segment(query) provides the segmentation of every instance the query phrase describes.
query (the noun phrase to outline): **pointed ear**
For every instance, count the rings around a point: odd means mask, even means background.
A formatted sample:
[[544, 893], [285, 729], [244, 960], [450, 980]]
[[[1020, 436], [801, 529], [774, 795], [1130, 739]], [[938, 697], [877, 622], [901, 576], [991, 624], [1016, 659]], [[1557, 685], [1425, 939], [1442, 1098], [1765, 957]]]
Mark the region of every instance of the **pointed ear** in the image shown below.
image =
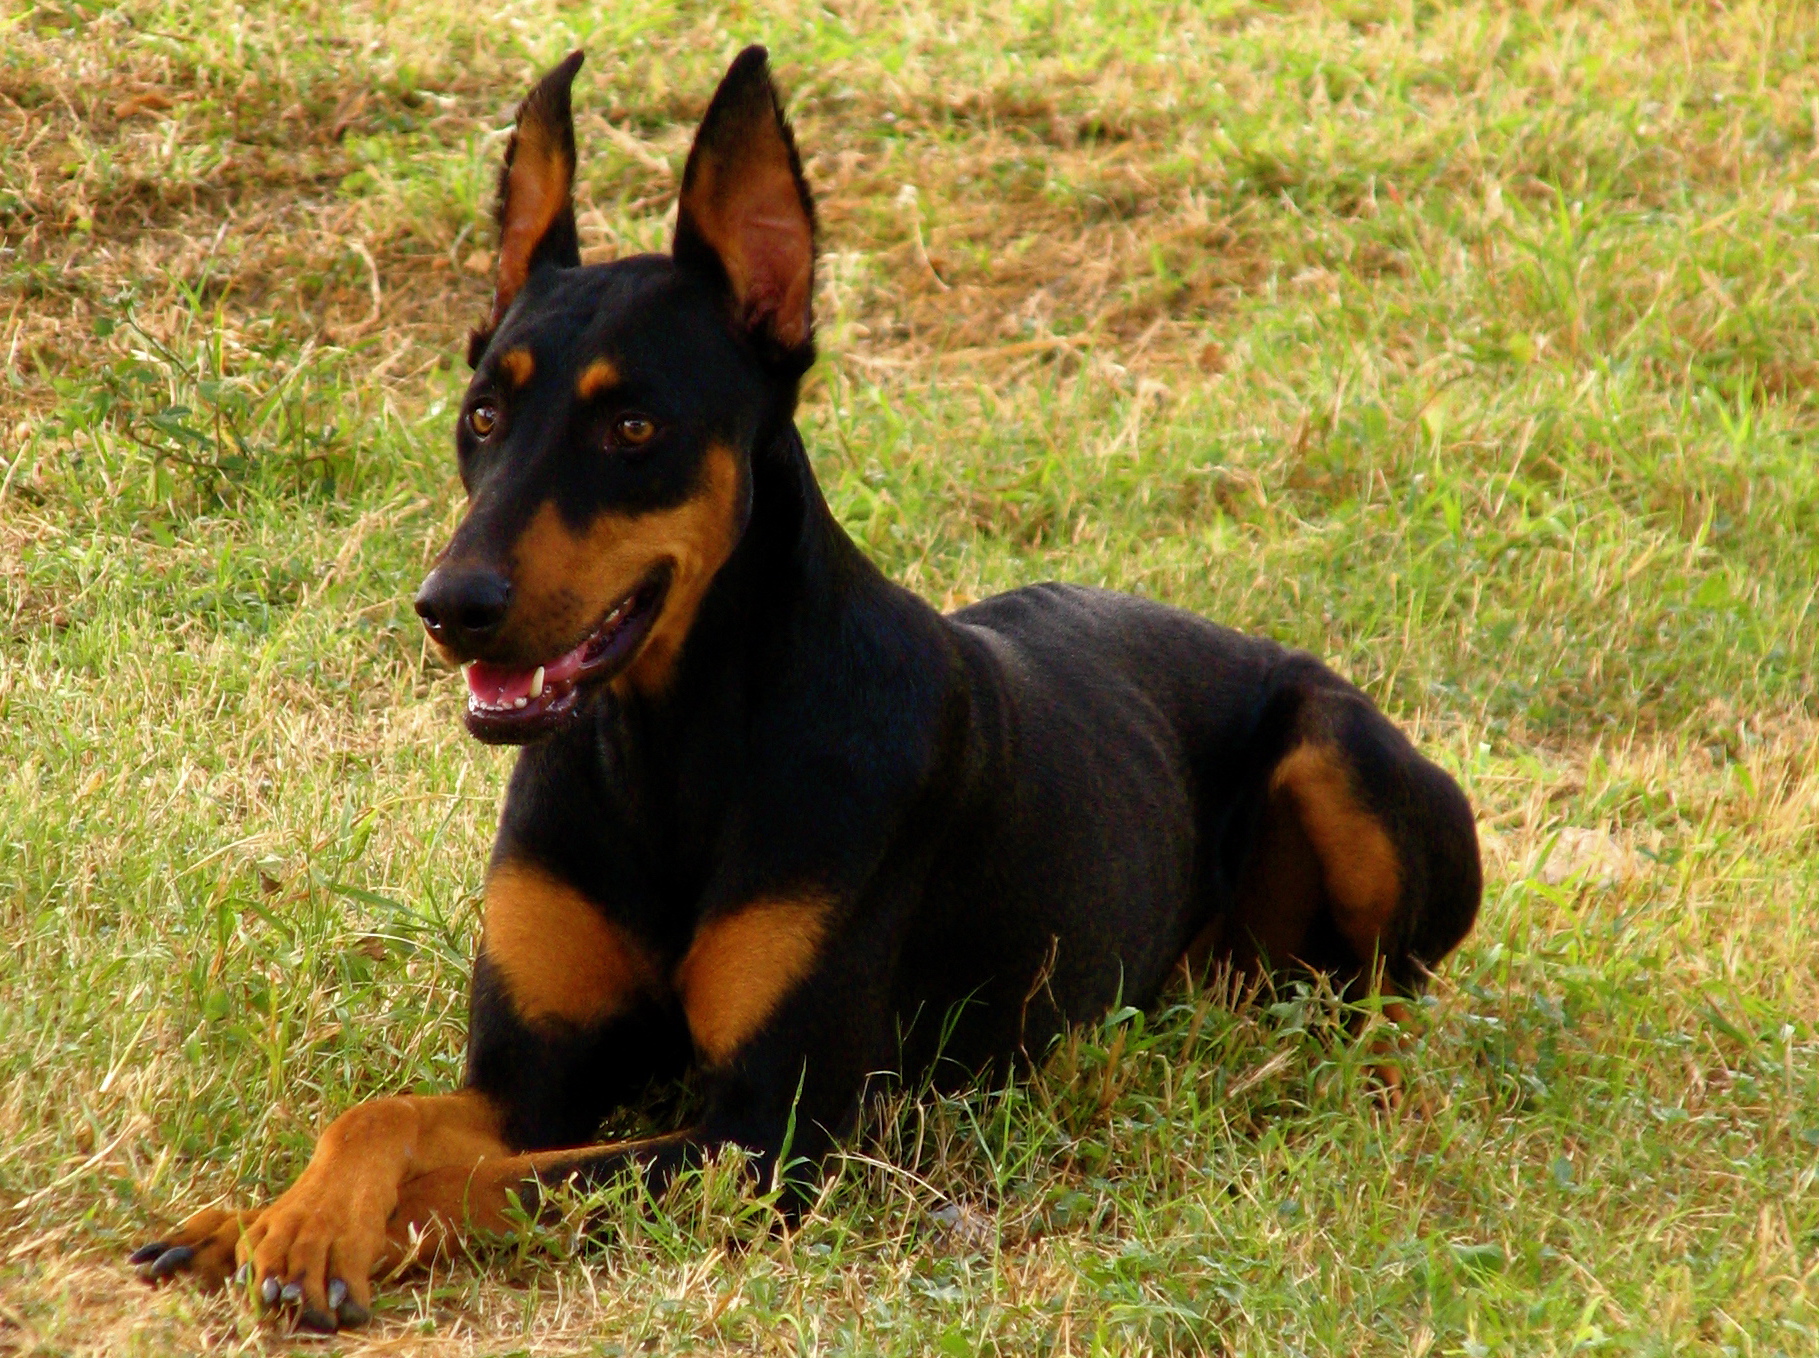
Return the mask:
[[681, 189], [673, 254], [677, 264], [708, 276], [726, 289], [731, 319], [773, 361], [804, 370], [812, 360], [812, 306], [815, 229], [814, 211], [790, 128], [769, 72], [765, 48], [753, 45], [736, 57], [708, 107], [688, 158]]
[[494, 300], [488, 329], [496, 328], [532, 270], [545, 262], [572, 268], [580, 263], [572, 196], [576, 154], [570, 98], [571, 83], [585, 56], [577, 50], [541, 79], [521, 104], [500, 175], [496, 215], [499, 231]]

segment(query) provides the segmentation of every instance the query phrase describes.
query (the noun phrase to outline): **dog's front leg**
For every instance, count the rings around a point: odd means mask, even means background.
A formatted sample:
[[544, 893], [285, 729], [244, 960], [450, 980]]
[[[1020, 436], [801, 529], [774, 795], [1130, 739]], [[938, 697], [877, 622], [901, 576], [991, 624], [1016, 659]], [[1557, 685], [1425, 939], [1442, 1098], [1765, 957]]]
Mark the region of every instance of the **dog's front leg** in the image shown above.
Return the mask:
[[154, 1281], [185, 1272], [210, 1285], [219, 1285], [236, 1263], [248, 1269], [266, 1306], [296, 1306], [304, 1325], [322, 1330], [364, 1321], [370, 1301], [369, 1277], [398, 1250], [398, 1232], [389, 1230], [404, 1187], [413, 1180], [451, 1169], [470, 1172], [482, 1162], [511, 1154], [500, 1133], [501, 1115], [493, 1101], [475, 1090], [448, 1095], [391, 1097], [360, 1104], [337, 1118], [319, 1139], [306, 1170], [287, 1191], [262, 1211], [232, 1212], [210, 1209], [193, 1215], [169, 1238], [145, 1246], [132, 1257]]
[[657, 971], [640, 942], [558, 876], [524, 861], [505, 860], [488, 877], [485, 932], [474, 970], [467, 1089], [451, 1095], [379, 1098], [338, 1117], [322, 1135], [304, 1172], [287, 1191], [262, 1211], [205, 1210], [131, 1257], [152, 1283], [182, 1275], [218, 1287], [238, 1265], [245, 1266], [261, 1301], [293, 1310], [308, 1328], [330, 1329], [364, 1320], [370, 1300], [369, 1277], [445, 1247], [468, 1224], [502, 1228], [506, 1190], [539, 1171], [555, 1172], [560, 1164], [521, 1154], [586, 1142], [605, 1111], [657, 1076], [680, 1068], [685, 1038], [666, 1035], [660, 1009], [649, 1002]]
[[[797, 1158], [813, 1163], [852, 1122], [868, 1074], [889, 1060], [889, 1025], [884, 972], [887, 932], [873, 920], [861, 924], [829, 896], [805, 893], [748, 900], [709, 913], [673, 975], [708, 1106], [697, 1125], [669, 1135], [632, 1141], [459, 1160], [404, 1180], [390, 1213], [384, 1246], [374, 1257], [379, 1268], [442, 1251], [468, 1230], [504, 1232], [513, 1226], [513, 1201], [533, 1212], [543, 1188], [566, 1180], [593, 1187], [626, 1172], [638, 1172], [659, 1193], [674, 1174], [729, 1144], [748, 1152], [750, 1168], [762, 1181]], [[495, 1002], [490, 960], [479, 969], [471, 1077], [504, 1080], [510, 1051], [520, 1076], [537, 1065], [523, 1058], [535, 1048], [512, 1020], [513, 1007]], [[530, 1137], [506, 1127], [513, 1142], [539, 1144], [566, 1131], [560, 1103], [535, 1099], [529, 1089], [501, 1085], [511, 1121], [539, 1129]], [[801, 1206], [794, 1196], [785, 1199], [785, 1211]]]
[[753, 1155], [753, 1170], [764, 1178], [796, 1159], [813, 1165], [854, 1124], [868, 1076], [893, 1065], [896, 1052], [889, 999], [893, 932], [888, 913], [895, 896], [875, 893], [865, 901], [841, 900], [837, 895], [804, 892], [765, 896], [713, 911], [701, 923], [675, 977], [698, 1067], [706, 1074], [707, 1103], [700, 1131], [706, 1141], [738, 1144]]

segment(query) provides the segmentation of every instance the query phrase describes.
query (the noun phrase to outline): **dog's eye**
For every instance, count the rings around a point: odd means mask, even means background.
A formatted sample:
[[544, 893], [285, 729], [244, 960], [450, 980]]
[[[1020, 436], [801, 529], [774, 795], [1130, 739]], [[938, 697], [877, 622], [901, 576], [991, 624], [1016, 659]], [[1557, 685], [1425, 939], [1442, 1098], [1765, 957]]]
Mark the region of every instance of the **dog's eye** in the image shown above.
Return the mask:
[[648, 443], [658, 430], [655, 422], [648, 417], [637, 413], [628, 413], [619, 417], [614, 424], [613, 430], [615, 441], [623, 446], [637, 447]]
[[477, 438], [483, 440], [489, 437], [498, 426], [498, 410], [492, 403], [482, 403], [470, 410], [465, 419], [469, 430]]

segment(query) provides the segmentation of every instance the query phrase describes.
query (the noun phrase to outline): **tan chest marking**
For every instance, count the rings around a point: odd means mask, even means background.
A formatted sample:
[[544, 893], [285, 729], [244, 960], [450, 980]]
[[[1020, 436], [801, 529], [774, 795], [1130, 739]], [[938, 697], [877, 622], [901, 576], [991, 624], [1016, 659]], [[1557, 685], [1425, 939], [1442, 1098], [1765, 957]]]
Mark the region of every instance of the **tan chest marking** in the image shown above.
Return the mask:
[[528, 1020], [558, 1019], [577, 1024], [597, 1023], [625, 1010], [641, 997], [661, 990], [661, 969], [643, 946], [577, 890], [537, 865], [508, 861], [494, 868], [486, 884], [483, 951], [502, 978], [520, 1015]]
[[1302, 829], [1318, 857], [1325, 886], [1332, 901], [1335, 922], [1362, 961], [1368, 961], [1379, 949], [1379, 942], [1394, 917], [1402, 886], [1401, 867], [1394, 846], [1380, 821], [1361, 804], [1353, 790], [1351, 770], [1331, 747], [1305, 743], [1282, 760], [1271, 778], [1271, 791], [1286, 793], [1295, 806]]
[[675, 975], [694, 1046], [710, 1064], [721, 1064], [737, 1052], [765, 1023], [782, 999], [811, 973], [827, 931], [828, 903], [819, 898], [759, 900], [735, 912], [703, 923]]

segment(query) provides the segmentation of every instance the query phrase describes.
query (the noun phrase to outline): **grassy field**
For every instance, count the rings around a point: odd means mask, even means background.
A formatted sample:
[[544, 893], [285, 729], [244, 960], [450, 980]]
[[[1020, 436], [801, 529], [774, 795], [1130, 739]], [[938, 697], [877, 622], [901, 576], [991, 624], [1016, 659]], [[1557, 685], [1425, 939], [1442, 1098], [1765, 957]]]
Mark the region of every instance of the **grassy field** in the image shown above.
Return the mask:
[[174, 1213], [283, 1186], [323, 1122], [358, 1097], [457, 1080], [477, 886], [509, 758], [463, 736], [457, 684], [428, 661], [408, 598], [460, 509], [449, 438], [465, 331], [485, 310], [490, 185], [512, 107], [533, 74], [578, 44], [582, 243], [589, 259], [663, 246], [687, 138], [726, 59], [750, 39], [772, 46], [822, 204], [821, 341], [802, 423], [836, 512], [883, 567], [944, 606], [1050, 576], [1135, 589], [1314, 650], [1364, 685], [1464, 782], [1479, 808], [1490, 882], [1479, 930], [1445, 969], [1407, 1052], [1412, 1098], [1382, 1110], [1333, 1006], [1316, 993], [1235, 1006], [1203, 994], [1080, 1032], [1025, 1086], [892, 1102], [829, 1173], [818, 1211], [785, 1236], [722, 1166], [655, 1203], [615, 1203], [593, 1239], [580, 1222], [385, 1290], [372, 1328], [310, 1349], [384, 1353], [1819, 1353], [1819, 465], [1819, 9], [1798, 2], [1218, 0], [1139, 12], [1115, 3], [507, 4], [9, 1], [0, 19], [0, 899], [0, 1354], [233, 1352], [287, 1348], [233, 1300], [141, 1288], [121, 1256]]

